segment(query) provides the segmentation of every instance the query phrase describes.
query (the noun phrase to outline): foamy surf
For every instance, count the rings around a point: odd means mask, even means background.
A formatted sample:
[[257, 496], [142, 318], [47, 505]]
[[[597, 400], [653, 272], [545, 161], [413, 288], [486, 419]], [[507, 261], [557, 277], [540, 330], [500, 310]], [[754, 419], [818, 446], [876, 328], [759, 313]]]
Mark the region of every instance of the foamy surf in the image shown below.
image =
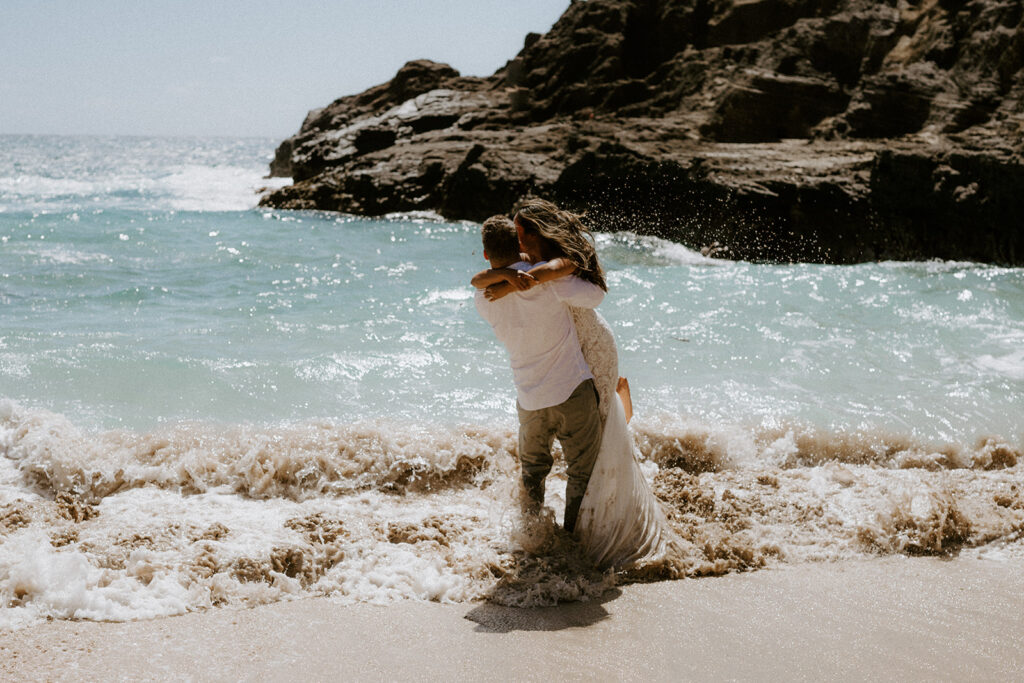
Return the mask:
[[16, 628], [46, 618], [112, 620], [148, 618], [229, 605], [253, 605], [308, 596], [332, 596], [335, 600], [385, 603], [403, 599], [460, 602], [486, 599], [512, 605], [539, 605], [594, 597], [618, 582], [745, 571], [780, 564], [897, 554], [980, 553], [994, 559], [1019, 556], [1024, 525], [1024, 491], [1019, 487], [1021, 450], [995, 440], [941, 452], [913, 442], [832, 435], [759, 432], [660, 419], [636, 423], [636, 437], [649, 477], [685, 547], [670, 563], [616, 574], [596, 572], [553, 521], [560, 516], [565, 475], [556, 468], [546, 516], [527, 524], [515, 510], [515, 440], [513, 427], [446, 427], [377, 422], [348, 425], [320, 421], [271, 426], [184, 423], [145, 433], [80, 429], [63, 416], [5, 401], [0, 406], [0, 589], [3, 627]]
[[83, 138], [39, 136], [9, 136], [0, 150], [0, 209], [42, 212], [91, 211], [97, 208], [220, 212], [249, 210], [256, 206], [261, 192], [288, 184], [291, 179], [267, 178], [265, 162], [251, 163], [249, 148], [253, 142], [218, 139], [159, 139], [105, 137]]
[[718, 259], [715, 245], [678, 245], [638, 233], [596, 234], [610, 288], [601, 310], [616, 332], [621, 367], [634, 389], [634, 432], [644, 470], [684, 542], [670, 561], [617, 574], [594, 572], [559, 527], [565, 479], [557, 470], [549, 486], [549, 511], [536, 521], [517, 515], [514, 395], [505, 353], [473, 308], [468, 276], [483, 265], [478, 226], [413, 212], [371, 219], [316, 212], [251, 210], [275, 141], [1, 136], [0, 171], [0, 600], [0, 617], [9, 628], [46, 618], [123, 620], [320, 595], [340, 601], [493, 601], [516, 606], [592, 598], [616, 583], [886, 555], [959, 553], [1015, 562], [1022, 558], [1020, 464], [1024, 436], [1020, 349], [1024, 328], [1021, 270], [965, 263], [889, 263], [846, 266], [752, 264]]

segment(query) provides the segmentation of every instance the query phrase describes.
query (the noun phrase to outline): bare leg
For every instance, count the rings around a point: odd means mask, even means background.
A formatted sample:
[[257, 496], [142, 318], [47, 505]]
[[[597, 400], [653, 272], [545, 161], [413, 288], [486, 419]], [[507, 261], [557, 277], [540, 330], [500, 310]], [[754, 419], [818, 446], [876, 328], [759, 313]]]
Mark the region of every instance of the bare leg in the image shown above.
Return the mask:
[[627, 378], [623, 377], [619, 377], [616, 389], [617, 394], [622, 402], [626, 418], [627, 423], [630, 421], [633, 413], [630, 390]]

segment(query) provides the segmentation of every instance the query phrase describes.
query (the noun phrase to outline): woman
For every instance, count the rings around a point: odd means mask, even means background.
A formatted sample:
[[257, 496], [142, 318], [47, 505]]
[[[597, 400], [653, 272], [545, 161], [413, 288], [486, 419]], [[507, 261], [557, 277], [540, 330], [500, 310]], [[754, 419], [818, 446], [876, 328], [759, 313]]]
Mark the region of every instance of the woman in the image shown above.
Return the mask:
[[[626, 406], [616, 390], [620, 387], [615, 340], [609, 326], [595, 310], [571, 308], [582, 352], [595, 378], [603, 427], [602, 444], [577, 517], [575, 534], [589, 557], [600, 567], [624, 568], [638, 563], [664, 560], [678, 540], [641, 472], [627, 423]], [[558, 209], [554, 204], [543, 200], [531, 200], [520, 207], [514, 218], [525, 260], [538, 264], [524, 276], [508, 269], [491, 269], [477, 274], [471, 281], [474, 286], [487, 289], [486, 296], [492, 300], [555, 278], [573, 274], [607, 290], [604, 274], [598, 260], [592, 235], [576, 214]]]

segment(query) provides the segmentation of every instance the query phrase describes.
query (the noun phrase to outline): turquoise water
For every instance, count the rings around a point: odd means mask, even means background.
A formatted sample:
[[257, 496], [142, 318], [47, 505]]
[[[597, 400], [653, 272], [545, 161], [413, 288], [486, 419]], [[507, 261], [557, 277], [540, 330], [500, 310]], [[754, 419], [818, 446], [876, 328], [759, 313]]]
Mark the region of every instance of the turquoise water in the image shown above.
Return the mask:
[[[348, 601], [437, 600], [536, 605], [597, 596], [622, 577], [574, 570], [571, 542], [536, 554], [554, 531], [517, 522], [514, 393], [504, 351], [475, 311], [468, 278], [483, 265], [477, 226], [410, 214], [377, 219], [255, 209], [274, 140], [0, 137], [0, 631], [54, 618], [125, 620], [317, 595]], [[1024, 452], [1024, 270], [967, 263], [878, 263], [853, 266], [767, 265], [707, 259], [683, 246], [636, 234], [597, 234], [611, 290], [599, 310], [610, 321], [620, 345], [620, 369], [633, 387], [637, 455], [682, 542], [673, 566], [682, 575], [701, 576], [789, 563], [959, 552], [994, 561], [1021, 563], [1024, 502], [1019, 487]], [[545, 499], [556, 519], [564, 497], [564, 474], [557, 463]]]
[[[254, 209], [273, 140], [6, 137], [0, 137], [0, 397], [63, 414], [81, 427], [151, 429], [154, 424], [185, 420], [272, 423], [319, 418], [341, 420], [385, 418], [443, 424], [512, 422], [512, 387], [503, 352], [474, 311], [467, 278], [483, 265], [476, 226], [414, 215], [379, 219]], [[878, 430], [936, 442], [969, 443], [984, 435], [1020, 440], [1024, 434], [1024, 270], [965, 263], [883, 263], [852, 266], [766, 265], [709, 260], [679, 245], [631, 234], [599, 235], [600, 256], [609, 273], [610, 293], [600, 310], [614, 327], [640, 415], [757, 428], [799, 425], [827, 431]]]

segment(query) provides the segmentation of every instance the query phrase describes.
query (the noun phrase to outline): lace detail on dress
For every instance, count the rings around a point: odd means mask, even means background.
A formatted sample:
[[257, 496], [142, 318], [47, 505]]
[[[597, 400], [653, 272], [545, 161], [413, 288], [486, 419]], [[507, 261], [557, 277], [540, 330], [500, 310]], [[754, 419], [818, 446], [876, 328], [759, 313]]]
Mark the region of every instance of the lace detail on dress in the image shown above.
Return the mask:
[[681, 541], [669, 525], [659, 502], [652, 492], [640, 469], [635, 448], [621, 402], [616, 392], [618, 377], [617, 348], [613, 333], [605, 320], [593, 309], [571, 308], [581, 349], [594, 377], [599, 396], [602, 425], [602, 443], [577, 518], [576, 533], [585, 552], [600, 568], [613, 567], [622, 568], [640, 563], [649, 564], [670, 562], [669, 558], [681, 547]]
[[612, 398], [616, 396], [616, 390], [618, 379], [618, 367], [617, 348], [614, 336], [607, 322], [594, 309], [570, 307], [583, 355], [594, 377], [599, 397], [599, 408], [602, 424], [606, 422]]

